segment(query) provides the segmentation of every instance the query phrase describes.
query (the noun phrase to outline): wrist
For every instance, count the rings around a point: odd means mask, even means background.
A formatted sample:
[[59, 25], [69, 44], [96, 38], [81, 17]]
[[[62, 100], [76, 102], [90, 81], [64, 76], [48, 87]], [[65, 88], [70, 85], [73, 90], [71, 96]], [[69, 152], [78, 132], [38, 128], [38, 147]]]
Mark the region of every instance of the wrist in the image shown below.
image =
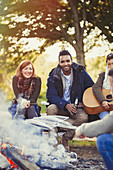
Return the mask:
[[66, 105], [70, 103], [66, 103], [64, 107], [64, 110], [67, 111], [67, 108], [66, 107], [68, 106]]
[[76, 132], [76, 136], [81, 136], [82, 135], [81, 131], [81, 127], [79, 127], [81, 126], [77, 127]]

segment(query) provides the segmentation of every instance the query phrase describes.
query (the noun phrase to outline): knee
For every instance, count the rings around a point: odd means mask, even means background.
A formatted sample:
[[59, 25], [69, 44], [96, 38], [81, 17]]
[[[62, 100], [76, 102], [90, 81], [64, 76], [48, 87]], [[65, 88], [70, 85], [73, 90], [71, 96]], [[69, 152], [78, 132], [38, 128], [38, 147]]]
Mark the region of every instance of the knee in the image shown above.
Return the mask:
[[84, 123], [88, 122], [88, 115], [85, 113], [83, 117], [83, 122], [84, 120], [83, 124]]
[[31, 107], [27, 108], [27, 111], [32, 113], [33, 112], [34, 114], [35, 110], [35, 107], [33, 106], [29, 106]]
[[103, 135], [99, 135], [97, 138], [96, 145], [97, 143], [97, 147], [99, 150], [101, 145], [102, 146], [103, 139], [104, 141]]
[[32, 105], [27, 109], [35, 110], [35, 109], [34, 105]]
[[58, 113], [58, 107], [54, 104], [52, 104], [48, 106], [47, 109], [47, 115], [57, 115]]
[[80, 118], [79, 119], [81, 123], [85, 123], [88, 122], [88, 115], [83, 111], [82, 111], [78, 114], [80, 114]]
[[[97, 138], [96, 145], [97, 143], [97, 148], [101, 154], [102, 150], [103, 152], [103, 149], [107, 149], [109, 147], [107, 146], [111, 146], [110, 145], [111, 140], [109, 140], [109, 135], [111, 134], [101, 134], [103, 135], [99, 135]], [[112, 142], [113, 142], [113, 141], [112, 140]]]
[[28, 109], [27, 107], [27, 111], [26, 118], [30, 119], [34, 117], [38, 117], [38, 116], [35, 109], [34, 105], [30, 106]]

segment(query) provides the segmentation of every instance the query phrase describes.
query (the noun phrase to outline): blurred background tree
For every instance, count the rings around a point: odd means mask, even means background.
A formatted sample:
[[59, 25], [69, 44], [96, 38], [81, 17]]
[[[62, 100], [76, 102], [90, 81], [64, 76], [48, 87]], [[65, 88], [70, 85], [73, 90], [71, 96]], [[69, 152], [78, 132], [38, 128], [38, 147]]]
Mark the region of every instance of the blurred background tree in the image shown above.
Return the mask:
[[86, 60], [87, 70], [91, 77], [93, 78], [94, 82], [96, 82], [97, 78], [100, 73], [105, 71], [106, 69], [106, 57], [104, 56], [99, 57], [101, 56], [97, 57]]
[[[94, 46], [96, 41], [100, 35], [104, 35], [109, 42], [113, 42], [113, 34], [112, 36], [113, 28], [113, 19], [112, 21], [113, 13], [113, 4], [112, 0], [92, 0], [94, 1], [88, 0], [9, 0], [0, 0], [0, 26], [1, 42], [0, 40], [1, 48], [1, 56], [2, 60], [0, 61], [2, 69], [7, 67], [7, 70], [10, 71], [16, 67], [19, 64], [20, 60], [30, 57], [30, 55], [26, 57], [26, 54], [32, 52], [32, 50], [26, 51], [24, 50], [23, 45], [28, 43], [22, 38], [39, 38], [44, 39], [43, 44], [36, 49], [35, 52], [40, 53], [45, 50], [45, 48], [59, 41], [64, 41], [68, 42], [72, 45], [76, 52], [76, 56], [77, 62], [85, 66], [85, 51], [84, 45], [87, 45], [87, 50]], [[84, 41], [88, 36], [96, 27], [100, 28], [99, 29], [98, 35], [94, 35], [94, 40], [93, 44], [86, 41], [86, 44]], [[36, 59], [33, 55], [30, 59], [34, 60]]]

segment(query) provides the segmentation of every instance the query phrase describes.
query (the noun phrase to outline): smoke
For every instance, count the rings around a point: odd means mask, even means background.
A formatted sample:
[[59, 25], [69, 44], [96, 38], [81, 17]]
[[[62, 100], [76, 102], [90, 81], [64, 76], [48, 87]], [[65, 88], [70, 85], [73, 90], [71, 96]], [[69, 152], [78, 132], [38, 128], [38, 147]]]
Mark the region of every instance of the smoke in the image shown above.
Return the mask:
[[[53, 128], [48, 135], [48, 133], [43, 133], [44, 129], [42, 127], [33, 125], [28, 122], [30, 121], [19, 119], [12, 120], [10, 113], [8, 111], [8, 103], [5, 103], [5, 100], [1, 100], [0, 105], [0, 130], [1, 144], [4, 142], [10, 143], [15, 147], [22, 150], [25, 156], [28, 156], [28, 159], [36, 164], [41, 167], [44, 167], [54, 169], [63, 169], [67, 167], [73, 167], [73, 162], [77, 162], [77, 157], [75, 153], [71, 153], [67, 152], [63, 146], [64, 145], [59, 145], [58, 147], [54, 147], [57, 143], [55, 130]], [[5, 99], [4, 95], [3, 97], [3, 98]]]

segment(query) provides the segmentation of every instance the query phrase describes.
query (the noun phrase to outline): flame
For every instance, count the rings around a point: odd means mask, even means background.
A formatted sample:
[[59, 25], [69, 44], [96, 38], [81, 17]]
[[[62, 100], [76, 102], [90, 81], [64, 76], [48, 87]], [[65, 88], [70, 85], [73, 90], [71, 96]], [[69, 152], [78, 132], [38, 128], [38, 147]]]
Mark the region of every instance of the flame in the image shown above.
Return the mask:
[[23, 155], [25, 147], [23, 144], [22, 147], [21, 155]]
[[28, 159], [28, 156], [25, 156], [24, 154], [25, 146], [26, 145], [22, 145], [22, 150], [20, 154], [23, 155], [24, 155], [25, 158]]
[[[6, 149], [7, 142], [6, 144], [5, 141], [2, 145], [3, 149]], [[1, 146], [0, 148], [1, 150]]]
[[18, 167], [11, 159], [6, 156], [5, 155], [5, 154], [2, 154], [1, 151], [1, 147], [2, 145], [3, 149], [7, 149], [6, 148], [7, 143], [4, 142], [0, 147], [0, 152], [3, 156], [4, 155], [4, 156], [8, 161], [11, 168], [11, 169], [18, 168]]

